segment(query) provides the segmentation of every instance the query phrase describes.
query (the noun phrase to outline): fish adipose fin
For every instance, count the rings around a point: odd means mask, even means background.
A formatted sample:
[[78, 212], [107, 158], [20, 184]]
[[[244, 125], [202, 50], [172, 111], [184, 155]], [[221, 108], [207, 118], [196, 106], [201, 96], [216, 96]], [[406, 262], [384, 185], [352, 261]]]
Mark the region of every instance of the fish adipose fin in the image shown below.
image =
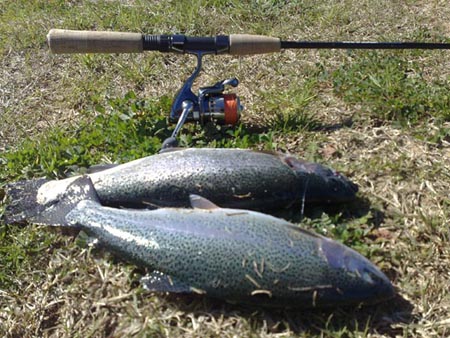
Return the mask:
[[49, 180], [41, 177], [40, 179], [28, 180], [11, 183], [6, 186], [6, 194], [10, 202], [5, 209], [4, 219], [7, 224], [19, 223], [23, 223], [32, 217], [36, 216], [45, 209], [45, 206], [37, 202], [37, 193], [39, 188]]
[[156, 292], [187, 293], [193, 293], [192, 289], [189, 285], [179, 282], [159, 271], [155, 270], [144, 277], [142, 277], [140, 281], [143, 287], [147, 290], [152, 292]]
[[66, 226], [71, 225], [66, 220], [66, 215], [82, 201], [88, 200], [100, 203], [95, 189], [89, 176], [85, 175], [78, 178], [71, 183], [63, 194], [59, 195], [57, 199], [53, 200], [45, 205], [45, 210], [35, 216], [30, 218], [29, 221], [34, 223], [55, 226]]
[[198, 209], [205, 209], [209, 210], [221, 208], [215, 204], [207, 199], [200, 196], [199, 195], [191, 194], [190, 196], [189, 194], [190, 202], [192, 207]]

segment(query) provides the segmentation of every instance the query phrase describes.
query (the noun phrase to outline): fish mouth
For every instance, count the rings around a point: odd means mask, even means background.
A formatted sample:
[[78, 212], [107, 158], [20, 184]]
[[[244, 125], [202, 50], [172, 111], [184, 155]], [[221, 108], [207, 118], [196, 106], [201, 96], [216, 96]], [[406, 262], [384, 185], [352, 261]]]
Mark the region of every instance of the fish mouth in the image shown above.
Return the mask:
[[394, 288], [387, 276], [371, 262], [363, 256], [355, 251], [339, 243], [329, 239], [323, 238], [319, 245], [320, 250], [324, 257], [330, 269], [339, 276], [336, 280], [337, 287], [348, 300], [359, 301], [365, 303], [375, 303], [383, 301], [393, 297], [395, 293]]
[[[354, 198], [359, 189], [357, 185], [351, 181], [344, 175], [336, 171], [327, 168], [325, 173], [323, 169], [318, 173], [315, 174], [320, 175], [326, 180], [330, 193], [335, 200], [344, 201], [348, 201]], [[320, 172], [323, 172], [322, 175]]]

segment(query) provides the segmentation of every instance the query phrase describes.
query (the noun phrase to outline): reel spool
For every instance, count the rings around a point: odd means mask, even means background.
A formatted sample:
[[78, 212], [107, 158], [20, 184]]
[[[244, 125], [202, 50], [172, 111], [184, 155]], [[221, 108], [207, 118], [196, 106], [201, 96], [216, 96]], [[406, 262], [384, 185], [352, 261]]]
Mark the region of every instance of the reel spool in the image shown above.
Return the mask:
[[187, 93], [182, 90], [177, 94], [169, 119], [170, 122], [177, 123], [183, 114], [183, 107], [174, 104], [188, 100], [192, 101], [193, 107], [188, 113], [184, 122], [198, 122], [202, 125], [207, 122], [214, 122], [221, 125], [235, 125], [239, 121], [241, 112], [243, 108], [237, 95], [233, 93], [224, 94], [225, 86], [237, 87], [239, 82], [236, 78], [232, 78], [218, 82], [214, 86], [200, 88], [197, 96], [192, 93]]

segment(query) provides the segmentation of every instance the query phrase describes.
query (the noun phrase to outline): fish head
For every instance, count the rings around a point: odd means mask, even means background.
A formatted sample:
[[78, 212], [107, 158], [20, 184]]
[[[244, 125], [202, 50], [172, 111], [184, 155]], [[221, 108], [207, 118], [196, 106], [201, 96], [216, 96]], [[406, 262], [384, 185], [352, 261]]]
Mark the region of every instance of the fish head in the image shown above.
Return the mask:
[[352, 249], [328, 238], [322, 237], [319, 243], [319, 249], [325, 260], [329, 269], [329, 274], [330, 284], [334, 286], [334, 290], [329, 290], [329, 294], [323, 295], [323, 299], [328, 298], [329, 301], [356, 303], [365, 303], [369, 304], [383, 301], [394, 296], [394, 289], [390, 281], [382, 271], [366, 258]]
[[303, 192], [302, 193], [305, 197], [307, 202], [345, 203], [355, 199], [356, 194], [358, 191], [358, 186], [341, 173], [317, 163], [314, 163], [301, 160], [291, 156], [286, 156], [283, 160], [296, 174], [301, 184]]

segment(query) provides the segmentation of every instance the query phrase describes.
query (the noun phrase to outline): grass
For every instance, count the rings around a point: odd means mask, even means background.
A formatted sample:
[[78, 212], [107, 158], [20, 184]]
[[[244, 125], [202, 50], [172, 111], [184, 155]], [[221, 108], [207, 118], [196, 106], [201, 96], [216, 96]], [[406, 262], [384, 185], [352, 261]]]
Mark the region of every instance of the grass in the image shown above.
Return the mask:
[[389, 120], [404, 124], [416, 125], [421, 120], [435, 117], [444, 123], [450, 121], [450, 97], [447, 89], [448, 81], [426, 83], [419, 65], [415, 62], [408, 61], [395, 53], [381, 57], [379, 53], [371, 53], [367, 55], [352, 57], [351, 61], [336, 70], [332, 75], [334, 92], [350, 104], [359, 104], [363, 112], [383, 120]]
[[[217, 301], [193, 297], [159, 296], [144, 292], [137, 282], [142, 271], [104, 252], [77, 244], [77, 240], [58, 231], [34, 225], [23, 227], [0, 225], [0, 335], [12, 337], [33, 336], [254, 336], [273, 337], [448, 336], [450, 301], [448, 289], [450, 199], [450, 138], [449, 65], [447, 51], [284, 51], [278, 54], [235, 59], [227, 56], [206, 57], [198, 86], [236, 75], [241, 80], [237, 91], [245, 107], [243, 123], [232, 129], [208, 125], [203, 129], [190, 124], [181, 131], [181, 146], [235, 147], [287, 151], [301, 158], [322, 162], [343, 172], [360, 185], [359, 201], [339, 208], [311, 208], [302, 220], [298, 210], [289, 210], [280, 215], [353, 247], [378, 264], [394, 283], [399, 294], [391, 303], [362, 308], [342, 308], [317, 311], [273, 311], [229, 305]], [[50, 28], [126, 30], [153, 34], [179, 32], [195, 35], [211, 35], [223, 33], [260, 33], [290, 39], [331, 40], [402, 40], [445, 41], [450, 35], [450, 9], [424, 1], [395, 2], [387, 1], [235, 1], [205, 0], [169, 2], [119, 1], [4, 1], [0, 5], [0, 201], [4, 198], [2, 188], [9, 181], [42, 176], [65, 177], [99, 162], [124, 162], [156, 152], [171, 129], [166, 120], [172, 97], [194, 66], [192, 57], [151, 53], [136, 55], [49, 55], [44, 38]], [[0, 216], [7, 201], [0, 203]]]

